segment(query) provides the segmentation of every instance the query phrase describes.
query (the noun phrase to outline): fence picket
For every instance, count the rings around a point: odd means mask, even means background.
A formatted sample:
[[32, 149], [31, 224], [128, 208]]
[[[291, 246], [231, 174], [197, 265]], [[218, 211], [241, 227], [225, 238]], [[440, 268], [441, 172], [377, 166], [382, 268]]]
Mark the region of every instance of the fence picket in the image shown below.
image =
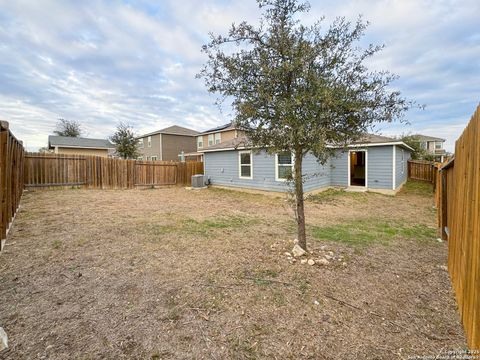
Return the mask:
[[480, 350], [480, 193], [480, 105], [463, 133], [456, 142], [454, 159], [443, 166], [440, 173], [441, 181], [437, 181], [436, 190], [439, 195], [438, 205], [439, 209], [438, 225], [444, 239], [448, 239], [448, 267], [458, 306], [464, 327], [469, 347], [475, 350]]
[[137, 187], [172, 185], [191, 185], [191, 175], [203, 174], [203, 162], [185, 162], [143, 161], [116, 159], [93, 156], [28, 153], [26, 153], [25, 158], [25, 171], [28, 175], [25, 180], [25, 187], [30, 188], [39, 187], [78, 186], [95, 189], [129, 189]]

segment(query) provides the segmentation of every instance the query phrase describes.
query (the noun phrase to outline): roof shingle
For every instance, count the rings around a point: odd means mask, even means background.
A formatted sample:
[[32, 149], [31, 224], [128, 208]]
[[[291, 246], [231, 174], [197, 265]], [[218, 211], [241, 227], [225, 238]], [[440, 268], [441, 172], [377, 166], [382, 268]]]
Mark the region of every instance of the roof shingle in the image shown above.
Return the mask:
[[70, 137], [58, 136], [50, 135], [48, 139], [49, 149], [56, 146], [61, 147], [89, 148], [106, 149], [112, 149], [116, 147], [109, 140], [103, 139], [98, 139], [75, 137]]

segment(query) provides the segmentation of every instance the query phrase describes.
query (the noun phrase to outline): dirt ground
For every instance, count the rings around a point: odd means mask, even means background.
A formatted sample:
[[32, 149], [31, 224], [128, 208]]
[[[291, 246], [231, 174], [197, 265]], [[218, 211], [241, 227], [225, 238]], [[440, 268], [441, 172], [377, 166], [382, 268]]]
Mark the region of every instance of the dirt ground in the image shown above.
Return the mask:
[[[394, 197], [372, 194], [338, 194], [310, 198], [306, 205], [310, 254], [306, 259], [330, 258], [330, 265], [310, 265], [289, 259], [284, 253], [292, 250], [295, 233], [293, 214], [284, 198], [215, 189], [196, 191], [176, 187], [159, 189], [116, 191], [69, 190], [26, 192], [0, 261], [0, 324], [9, 335], [9, 349], [0, 354], [0, 358], [13, 359], [95, 359], [100, 358], [123, 359], [405, 359], [414, 355], [437, 355], [447, 350], [465, 348], [466, 343], [446, 269], [447, 245], [436, 241], [432, 195], [420, 187], [414, 186]], [[390, 236], [389, 241], [375, 241], [377, 237], [358, 236], [366, 223], [367, 230], [382, 223], [382, 234]], [[338, 234], [335, 229], [343, 224], [352, 224]], [[340, 241], [321, 239], [342, 234]], [[371, 239], [364, 245], [359, 238]]]

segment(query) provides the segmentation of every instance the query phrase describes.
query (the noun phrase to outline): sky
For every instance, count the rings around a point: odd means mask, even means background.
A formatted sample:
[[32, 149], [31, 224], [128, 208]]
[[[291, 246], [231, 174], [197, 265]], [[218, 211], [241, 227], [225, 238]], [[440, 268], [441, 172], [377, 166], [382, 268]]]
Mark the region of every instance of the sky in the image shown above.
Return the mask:
[[[226, 0], [98, 1], [0, 0], [0, 119], [8, 121], [15, 136], [24, 141], [28, 150], [33, 151], [47, 144], [48, 135], [52, 134], [59, 117], [80, 122], [87, 137], [104, 138], [112, 135], [119, 121], [131, 124], [138, 135], [176, 124], [198, 130], [203, 130], [232, 121], [233, 113], [227, 103], [220, 109], [214, 104], [216, 96], [208, 93], [202, 80], [195, 77], [206, 61], [206, 55], [201, 52], [201, 46], [209, 41], [208, 33], [225, 34], [233, 22], [247, 21], [257, 25], [260, 13], [255, 0], [230, 1]], [[451, 0], [310, 0], [311, 12], [302, 16], [301, 21], [309, 25], [323, 17], [326, 26], [339, 15], [353, 21], [361, 14], [370, 24], [363, 42], [385, 45], [385, 49], [369, 62], [371, 70], [389, 70], [401, 77], [391, 85], [408, 98], [426, 106], [424, 110], [412, 109], [405, 115], [409, 125], [401, 123], [383, 124], [377, 130], [384, 135], [416, 133], [445, 138], [447, 150], [453, 151], [455, 140], [459, 137], [479, 103], [480, 95], [480, 0]]]

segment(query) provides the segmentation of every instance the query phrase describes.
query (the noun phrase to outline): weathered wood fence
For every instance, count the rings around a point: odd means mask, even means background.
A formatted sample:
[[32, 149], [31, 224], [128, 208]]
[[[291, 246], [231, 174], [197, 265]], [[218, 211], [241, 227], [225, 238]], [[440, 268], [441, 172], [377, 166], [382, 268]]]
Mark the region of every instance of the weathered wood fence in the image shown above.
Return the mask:
[[434, 162], [419, 160], [408, 160], [408, 177], [409, 179], [425, 181], [434, 182], [436, 170]]
[[24, 178], [23, 174], [24, 164], [24, 149], [22, 143], [14, 137], [10, 131], [8, 122], [0, 121], [0, 251], [3, 249], [8, 231], [19, 207], [20, 200], [24, 187]]
[[480, 350], [480, 106], [479, 106], [467, 127], [455, 144], [455, 158], [442, 166], [436, 191], [438, 195], [437, 200], [439, 226], [443, 238], [448, 240], [448, 267], [469, 346], [471, 349]]
[[25, 188], [68, 187], [77, 187], [95, 189], [130, 189], [138, 187], [172, 185], [191, 185], [191, 175], [203, 174], [203, 162], [173, 162], [128, 160], [108, 158], [93, 156], [28, 153], [25, 156]]

